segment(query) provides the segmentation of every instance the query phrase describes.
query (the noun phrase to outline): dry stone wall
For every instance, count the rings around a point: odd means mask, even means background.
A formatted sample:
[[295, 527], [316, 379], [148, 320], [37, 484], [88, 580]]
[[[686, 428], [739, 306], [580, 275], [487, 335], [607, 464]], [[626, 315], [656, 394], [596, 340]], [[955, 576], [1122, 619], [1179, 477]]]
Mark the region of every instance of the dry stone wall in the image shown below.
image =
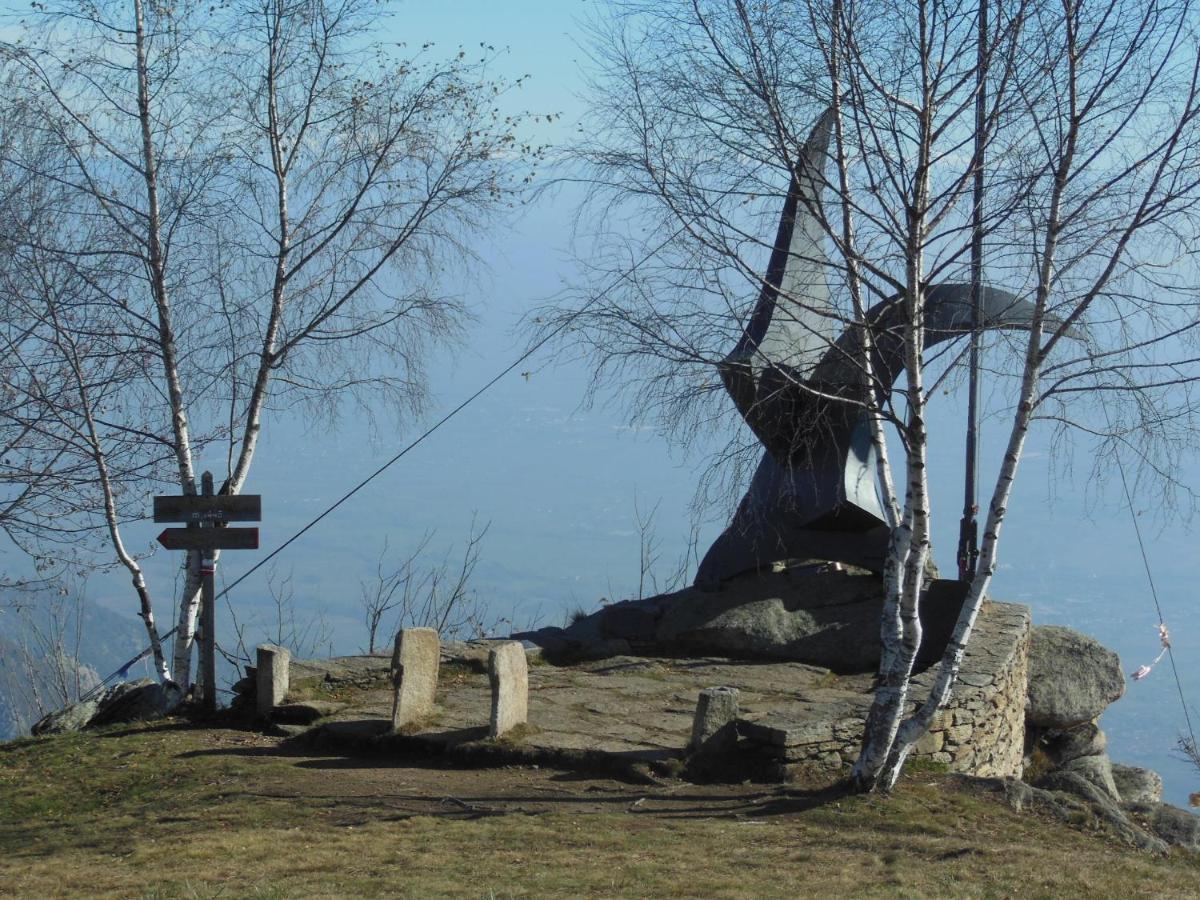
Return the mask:
[[[925, 746], [916, 748], [919, 755], [947, 764], [952, 770], [982, 776], [1021, 776], [1025, 739], [1025, 700], [1027, 692], [1030, 636], [1030, 612], [1026, 606], [991, 603], [978, 622], [977, 630], [968, 647], [951, 702], [925, 740]], [[932, 669], [919, 678], [918, 696], [926, 694], [934, 676]]]
[[[1027, 690], [1031, 614], [1026, 606], [988, 602], [980, 614], [949, 706], [938, 715], [929, 734], [916, 747], [913, 756], [943, 763], [953, 771], [985, 776], [1021, 776], [1025, 739], [1025, 698]], [[784, 764], [850, 765], [856, 758], [860, 749], [869, 695], [857, 694], [831, 699], [822, 715], [809, 713], [802, 721], [788, 721], [782, 714], [739, 722], [739, 733], [762, 752]], [[932, 667], [914, 678], [913, 696], [920, 699], [928, 694], [935, 673]]]

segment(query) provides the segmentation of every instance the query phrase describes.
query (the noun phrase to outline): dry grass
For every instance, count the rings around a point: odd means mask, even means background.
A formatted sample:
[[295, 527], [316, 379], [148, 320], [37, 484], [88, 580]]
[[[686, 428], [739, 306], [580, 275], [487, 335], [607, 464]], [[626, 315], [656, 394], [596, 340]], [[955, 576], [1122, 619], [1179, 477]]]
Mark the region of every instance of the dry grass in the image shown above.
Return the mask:
[[403, 896], [696, 896], [1065, 897], [1195, 896], [1200, 888], [1200, 863], [1182, 853], [1159, 859], [1119, 846], [1109, 838], [1012, 812], [993, 798], [936, 772], [911, 777], [891, 799], [842, 796], [748, 785], [646, 788], [526, 768], [473, 772], [384, 760], [354, 760], [285, 753], [268, 737], [227, 729], [196, 729], [179, 724], [0, 745], [0, 895], [42, 896], [257, 897], [398, 895]]

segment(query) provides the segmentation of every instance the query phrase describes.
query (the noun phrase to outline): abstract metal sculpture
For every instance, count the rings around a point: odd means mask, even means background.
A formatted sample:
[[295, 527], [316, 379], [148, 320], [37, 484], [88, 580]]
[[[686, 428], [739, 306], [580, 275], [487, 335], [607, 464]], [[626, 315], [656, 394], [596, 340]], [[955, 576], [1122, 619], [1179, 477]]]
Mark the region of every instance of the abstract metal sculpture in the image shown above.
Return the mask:
[[[764, 445], [765, 453], [732, 521], [700, 562], [695, 584], [709, 587], [740, 573], [781, 561], [816, 559], [845, 562], [881, 571], [890, 533], [877, 491], [876, 456], [871, 438], [867, 402], [872, 392], [883, 401], [903, 368], [903, 305], [897, 297], [875, 304], [856, 327], [839, 314], [831, 301], [820, 198], [833, 114], [828, 110], [814, 126], [793, 174], [760, 296], [740, 341], [718, 367], [724, 383], [747, 424]], [[926, 347], [971, 332], [973, 317], [970, 284], [938, 284], [925, 290]], [[979, 320], [983, 329], [1028, 327], [1033, 306], [1003, 290], [984, 287]], [[864, 328], [871, 335], [870, 379], [862, 341]]]

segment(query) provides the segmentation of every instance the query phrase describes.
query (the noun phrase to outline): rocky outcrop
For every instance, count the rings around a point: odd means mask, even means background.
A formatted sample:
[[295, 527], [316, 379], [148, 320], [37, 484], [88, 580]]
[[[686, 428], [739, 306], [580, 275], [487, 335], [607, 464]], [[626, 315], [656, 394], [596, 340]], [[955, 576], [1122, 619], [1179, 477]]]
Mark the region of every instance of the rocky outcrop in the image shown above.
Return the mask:
[[1106, 824], [1124, 841], [1143, 850], [1160, 853], [1168, 849], [1165, 841], [1151, 834], [1130, 820], [1129, 816], [1111, 799], [1085, 779], [1073, 773], [1055, 773], [1038, 787], [1016, 781], [1001, 782], [1008, 804], [1018, 810], [1034, 809], [1052, 814], [1063, 821], [1075, 824], [1090, 817]]
[[1124, 694], [1125, 681], [1118, 656], [1095, 640], [1072, 629], [1058, 626], [1040, 626], [1033, 629], [1031, 644], [1027, 718], [1030, 724], [1038, 728], [1065, 730], [1094, 721], [1113, 702]]
[[1108, 825], [1125, 841], [1142, 849], [1162, 853], [1169, 847], [1177, 847], [1194, 852], [1200, 851], [1200, 818], [1183, 809], [1156, 801], [1123, 802], [1097, 785], [1095, 779], [1069, 769], [1060, 769], [1040, 778], [1035, 786], [1019, 783], [1005, 785], [1010, 803], [1019, 809], [1032, 805], [1048, 811], [1067, 821], [1077, 822], [1080, 814], [1089, 814]]
[[1111, 768], [1113, 779], [1122, 802], [1128, 805], [1161, 802], [1163, 794], [1163, 780], [1159, 774], [1144, 768], [1132, 767], [1114, 763]]
[[149, 679], [118, 684], [91, 698], [71, 705], [46, 716], [30, 729], [33, 735], [45, 735], [76, 731], [108, 724], [148, 720], [168, 715], [181, 702], [181, 691], [173, 682], [160, 684]]
[[1064, 730], [1040, 730], [1031, 721], [1028, 726], [1033, 734], [1037, 735], [1037, 748], [1042, 752], [1045, 761], [1051, 768], [1051, 772], [1070, 772], [1082, 778], [1104, 794], [1112, 803], [1120, 803], [1121, 797], [1113, 777], [1111, 763], [1107, 754], [1107, 738], [1093, 721]]
[[1062, 626], [1042, 626], [1032, 629], [1026, 727], [1031, 751], [1039, 752], [1041, 774], [1033, 781], [1037, 787], [1062, 793], [1072, 793], [1094, 805], [1103, 804], [1103, 818], [1112, 822], [1125, 815], [1120, 808], [1122, 800], [1107, 752], [1107, 739], [1096, 723], [1106, 707], [1124, 692], [1124, 679], [1118, 656], [1087, 635]]
[[1028, 790], [1028, 796], [1067, 819], [1084, 809], [1107, 823], [1124, 839], [1141, 848], [1163, 852], [1169, 845], [1200, 851], [1200, 818], [1182, 809], [1161, 802], [1163, 787], [1161, 776], [1149, 770], [1113, 764], [1107, 754], [1107, 740], [1097, 721], [1103, 711], [1124, 693], [1124, 677], [1117, 655], [1086, 635], [1065, 627], [1045, 626], [1032, 629], [1027, 726], [1030, 749], [1041, 754], [1040, 765], [1045, 769]]
[[[563, 629], [551, 628], [515, 635], [541, 646], [552, 659], [592, 659], [631, 653], [695, 655], [715, 655], [738, 659], [797, 661], [828, 668], [839, 673], [874, 672], [878, 666], [881, 653], [879, 631], [883, 594], [879, 577], [827, 566], [811, 566], [791, 571], [749, 574], [729, 581], [712, 591], [693, 587], [665, 595], [609, 605]], [[963, 594], [959, 581], [933, 581], [921, 602], [921, 619], [926, 638], [916, 663], [920, 671], [940, 657], [962, 604]]]
[[1129, 804], [1127, 808], [1146, 828], [1168, 844], [1196, 852], [1200, 850], [1200, 818], [1187, 811], [1171, 805], [1159, 802]]
[[1105, 752], [1097, 755], [1084, 756], [1064, 764], [1058, 771], [1065, 772], [1080, 776], [1101, 791], [1114, 802], [1120, 802], [1120, 796], [1112, 775], [1111, 761]]

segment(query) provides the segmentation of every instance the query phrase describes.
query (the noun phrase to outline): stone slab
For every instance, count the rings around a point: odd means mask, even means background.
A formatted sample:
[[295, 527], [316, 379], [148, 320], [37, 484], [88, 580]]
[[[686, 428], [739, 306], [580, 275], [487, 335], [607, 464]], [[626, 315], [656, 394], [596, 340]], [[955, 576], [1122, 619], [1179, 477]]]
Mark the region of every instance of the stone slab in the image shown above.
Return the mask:
[[769, 746], [787, 747], [830, 741], [834, 739], [833, 721], [822, 719], [808, 719], [799, 721], [784, 713], [777, 713], [757, 720], [746, 720], [739, 726], [747, 737]]
[[737, 723], [740, 693], [737, 688], [726, 686], [705, 688], [700, 692], [694, 717], [689, 748], [692, 753], [705, 754], [717, 754], [729, 752], [736, 746], [738, 734]]
[[529, 692], [528, 669], [525, 650], [520, 642], [510, 641], [491, 648], [488, 659], [488, 668], [491, 691], [491, 707], [489, 719], [489, 737], [496, 739], [528, 721], [528, 696]]
[[284, 702], [290, 685], [290, 670], [291, 654], [289, 650], [277, 645], [265, 644], [257, 647], [256, 676], [257, 685], [256, 710], [259, 716], [263, 718], [269, 717], [273, 709]]
[[433, 713], [438, 682], [440, 659], [440, 643], [437, 631], [431, 628], [404, 628], [396, 636], [392, 662], [393, 691], [392, 728], [399, 729], [410, 725]]

